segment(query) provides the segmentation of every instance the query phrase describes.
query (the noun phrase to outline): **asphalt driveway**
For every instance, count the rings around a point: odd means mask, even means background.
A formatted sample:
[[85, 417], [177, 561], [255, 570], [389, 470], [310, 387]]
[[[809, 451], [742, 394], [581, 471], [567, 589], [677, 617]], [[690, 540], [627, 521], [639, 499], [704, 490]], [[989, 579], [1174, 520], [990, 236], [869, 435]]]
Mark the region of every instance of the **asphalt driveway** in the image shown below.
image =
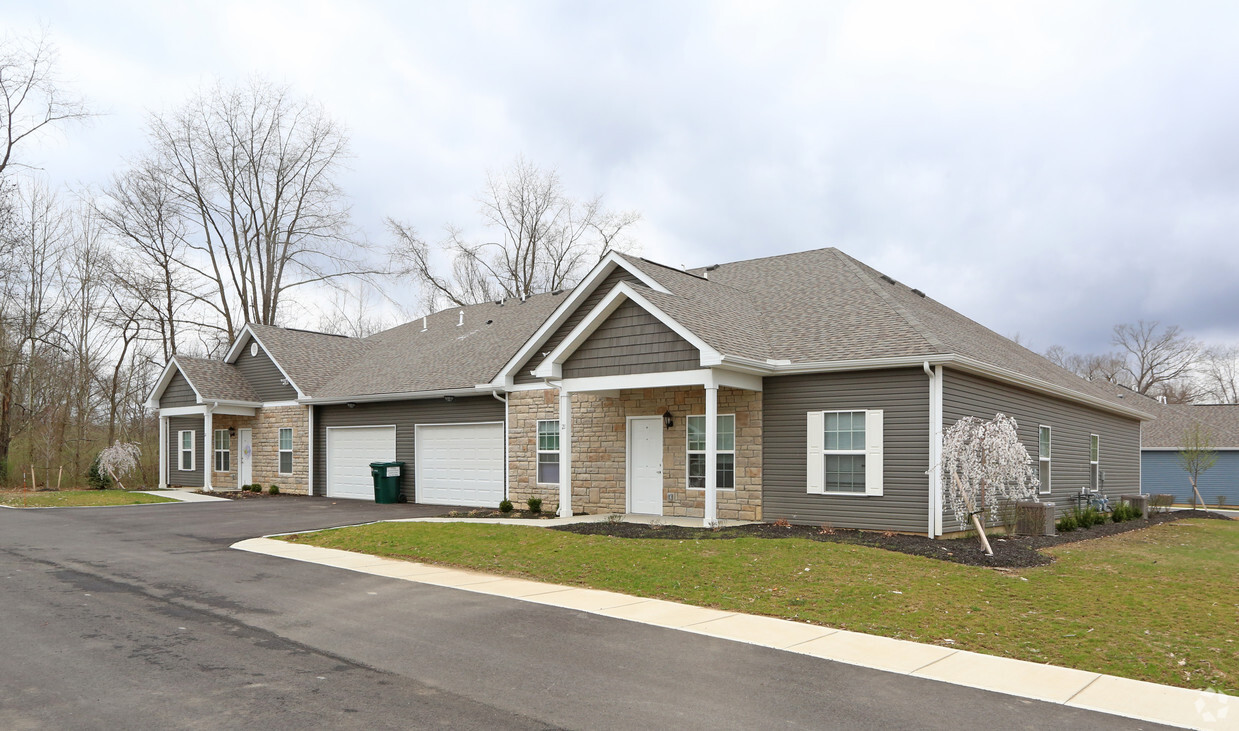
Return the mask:
[[1152, 728], [1134, 721], [579, 612], [230, 550], [230, 543], [254, 536], [444, 511], [412, 505], [377, 505], [325, 499], [277, 499], [90, 509], [0, 511], [0, 728], [421, 728], [663, 728], [956, 728], [981, 724], [999, 728]]

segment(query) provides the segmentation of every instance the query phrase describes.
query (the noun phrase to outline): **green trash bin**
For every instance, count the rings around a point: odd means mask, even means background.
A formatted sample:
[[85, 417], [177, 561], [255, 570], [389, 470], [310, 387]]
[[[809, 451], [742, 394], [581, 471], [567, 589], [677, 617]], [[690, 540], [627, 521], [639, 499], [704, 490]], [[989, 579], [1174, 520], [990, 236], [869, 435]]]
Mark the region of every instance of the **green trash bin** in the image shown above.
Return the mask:
[[387, 461], [370, 463], [371, 470], [374, 486], [375, 502], [382, 504], [392, 504], [400, 501], [400, 479], [404, 462], [396, 461]]

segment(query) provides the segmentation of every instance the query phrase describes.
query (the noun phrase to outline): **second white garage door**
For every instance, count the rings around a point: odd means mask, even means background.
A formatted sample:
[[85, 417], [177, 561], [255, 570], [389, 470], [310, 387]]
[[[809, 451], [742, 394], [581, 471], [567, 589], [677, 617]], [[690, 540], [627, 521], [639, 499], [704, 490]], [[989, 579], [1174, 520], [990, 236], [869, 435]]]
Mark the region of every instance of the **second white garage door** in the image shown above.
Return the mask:
[[496, 507], [503, 498], [504, 464], [503, 423], [473, 423], [446, 425], [417, 425], [416, 430], [416, 463], [415, 486], [416, 502], [428, 504]]
[[396, 426], [366, 426], [362, 427], [330, 427], [326, 429], [327, 451], [327, 496], [332, 497], [374, 500], [373, 480], [369, 466], [371, 462], [395, 460], [396, 442]]

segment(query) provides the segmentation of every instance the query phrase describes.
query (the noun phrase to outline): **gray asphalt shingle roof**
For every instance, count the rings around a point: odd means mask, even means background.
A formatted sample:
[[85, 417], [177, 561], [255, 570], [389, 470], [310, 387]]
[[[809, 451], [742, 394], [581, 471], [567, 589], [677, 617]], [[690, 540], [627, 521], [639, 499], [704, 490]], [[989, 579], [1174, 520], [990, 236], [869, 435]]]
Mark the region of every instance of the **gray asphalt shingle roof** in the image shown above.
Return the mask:
[[257, 402], [261, 401], [239, 370], [232, 365], [219, 360], [192, 357], [177, 355], [175, 360], [181, 372], [205, 402], [216, 400]]
[[1146, 403], [1141, 406], [1152, 411], [1158, 420], [1142, 423], [1142, 447], [1158, 449], [1176, 449], [1180, 447], [1185, 433], [1195, 424], [1199, 424], [1208, 433], [1214, 449], [1239, 449], [1239, 405], [1189, 404], [1171, 405], [1154, 403], [1150, 408]]
[[303, 393], [313, 396], [323, 389], [327, 383], [364, 356], [368, 347], [365, 340], [323, 333], [282, 328], [274, 326], [250, 324], [250, 329], [276, 362]]

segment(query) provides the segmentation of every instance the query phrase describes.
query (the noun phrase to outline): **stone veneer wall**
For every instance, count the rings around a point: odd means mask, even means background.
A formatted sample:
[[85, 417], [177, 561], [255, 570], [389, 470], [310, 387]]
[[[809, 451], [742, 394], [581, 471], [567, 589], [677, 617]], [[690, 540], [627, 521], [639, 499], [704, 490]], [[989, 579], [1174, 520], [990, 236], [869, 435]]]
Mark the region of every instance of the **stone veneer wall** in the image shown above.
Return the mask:
[[[254, 417], [229, 415], [213, 415], [213, 429], [252, 428], [252, 481], [266, 488], [273, 484], [279, 485], [281, 492], [306, 494], [308, 481], [308, 407], [300, 405], [259, 408]], [[293, 472], [289, 475], [279, 475], [278, 470], [278, 430], [285, 427], [293, 428]], [[218, 489], [232, 489], [237, 487], [238, 437], [233, 435], [231, 445], [230, 472], [212, 472], [212, 486]], [[214, 468], [213, 449], [208, 464]]]
[[[704, 414], [704, 389], [699, 387], [622, 390], [617, 397], [585, 393], [573, 394], [573, 510], [593, 513], [626, 512], [626, 416], [660, 416], [668, 409], [674, 416], [674, 427], [663, 431], [664, 516], [702, 516], [704, 512], [704, 490], [687, 490], [686, 416]], [[761, 520], [761, 393], [727, 388], [719, 389], [719, 414], [736, 414], [736, 488], [718, 491], [718, 516], [722, 519]], [[540, 419], [558, 419], [558, 391], [550, 389], [509, 393], [509, 498], [518, 505], [535, 496], [544, 499], [544, 509], [551, 510], [558, 504], [558, 485], [536, 485], [536, 422]]]
[[[212, 470], [212, 486], [216, 489], [233, 489], [237, 487], [238, 444], [236, 436], [232, 436], [230, 444], [231, 453], [230, 458], [230, 470], [226, 472], [214, 471], [214, 448], [208, 458], [207, 463]], [[213, 415], [213, 430], [233, 428], [253, 428], [254, 417], [230, 415]]]

